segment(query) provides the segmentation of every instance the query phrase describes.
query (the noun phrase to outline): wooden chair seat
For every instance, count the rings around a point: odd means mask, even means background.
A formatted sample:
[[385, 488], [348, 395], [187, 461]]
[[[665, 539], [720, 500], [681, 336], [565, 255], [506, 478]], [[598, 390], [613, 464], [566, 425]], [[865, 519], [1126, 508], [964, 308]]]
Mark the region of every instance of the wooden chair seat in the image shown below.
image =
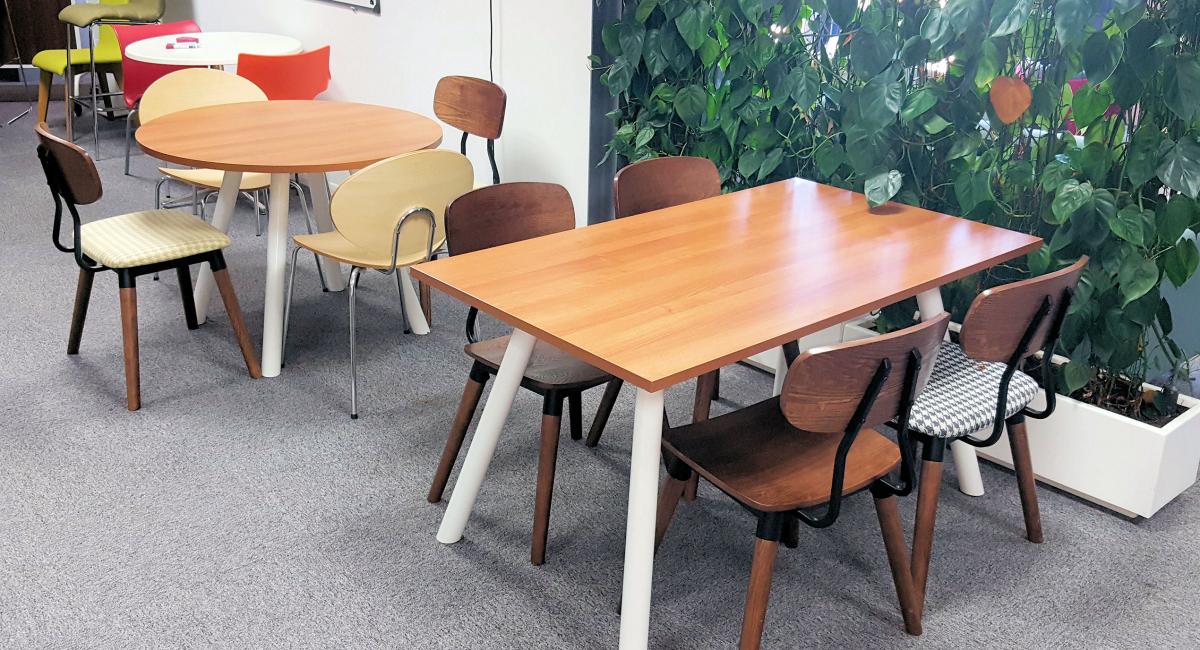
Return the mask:
[[[586, 389], [609, 381], [612, 376], [545, 343], [538, 341], [535, 346], [525, 373], [525, 383], [528, 387], [538, 391]], [[491, 369], [493, 373], [497, 371], [507, 348], [510, 337], [508, 335], [467, 345], [464, 349], [467, 355]]]
[[[779, 512], [811, 507], [829, 502], [839, 436], [809, 432], [795, 428], [786, 419], [776, 397], [728, 414], [664, 432], [664, 447], [693, 470], [734, 498], [755, 509], [766, 512]], [[872, 429], [864, 428], [858, 434], [847, 457], [843, 495], [859, 491], [894, 470], [900, 463], [899, 449], [893, 441]]]

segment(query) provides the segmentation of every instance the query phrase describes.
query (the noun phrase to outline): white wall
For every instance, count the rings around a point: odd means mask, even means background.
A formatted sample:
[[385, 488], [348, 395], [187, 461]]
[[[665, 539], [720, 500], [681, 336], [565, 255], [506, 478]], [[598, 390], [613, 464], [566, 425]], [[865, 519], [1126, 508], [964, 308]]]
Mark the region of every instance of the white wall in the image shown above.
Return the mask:
[[[307, 49], [331, 44], [332, 83], [324, 98], [383, 104], [432, 116], [432, 94], [439, 77], [457, 74], [488, 78], [488, 0], [380, 0], [380, 15], [323, 0], [186, 0], [171, 3], [170, 20], [192, 15], [204, 30], [270, 31], [298, 37]], [[587, 0], [495, 0], [495, 79], [508, 93], [506, 124], [496, 148], [503, 181], [548, 181], [565, 185], [575, 201], [577, 223], [585, 225], [588, 186], [589, 76], [587, 59], [591, 40], [591, 3]], [[480, 182], [491, 182], [483, 141], [472, 138], [468, 148]], [[448, 129], [442, 147], [457, 149], [459, 133]]]

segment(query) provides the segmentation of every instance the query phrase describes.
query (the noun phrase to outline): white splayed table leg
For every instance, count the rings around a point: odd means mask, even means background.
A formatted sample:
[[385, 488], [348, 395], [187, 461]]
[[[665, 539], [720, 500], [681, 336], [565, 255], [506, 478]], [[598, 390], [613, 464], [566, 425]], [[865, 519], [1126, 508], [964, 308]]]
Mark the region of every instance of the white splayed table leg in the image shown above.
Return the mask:
[[533, 336], [521, 330], [514, 330], [504, 355], [452, 493], [437, 536], [438, 541], [447, 544], [458, 542], [461, 538], [496, 448], [503, 427], [528, 364], [535, 341]]
[[[978, 497], [984, 494], [984, 488], [976, 454], [974, 448], [961, 441], [957, 441], [950, 444], [959, 490], [966, 495]], [[918, 305], [922, 320], [928, 320], [943, 312], [944, 308], [939, 288], [930, 290], [917, 295]]]
[[[223, 232], [227, 232], [229, 227], [240, 191], [240, 185], [242, 178], [242, 172], [232, 171], [225, 171], [223, 177], [222, 183], [214, 210], [211, 225]], [[202, 263], [200, 269], [193, 295], [198, 323], [205, 323], [208, 305], [215, 285], [211, 269], [207, 263]]]
[[624, 572], [623, 576], [620, 645], [621, 650], [643, 650], [648, 647], [648, 638], [654, 554], [654, 539], [656, 516], [664, 398], [663, 391], [649, 392], [638, 388], [636, 401], [631, 456]]
[[266, 236], [267, 250], [263, 325], [262, 360], [262, 373], [264, 377], [274, 377], [279, 375], [281, 369], [283, 325], [283, 314], [287, 257], [290, 192], [290, 174], [272, 172], [269, 202], [269, 218]]

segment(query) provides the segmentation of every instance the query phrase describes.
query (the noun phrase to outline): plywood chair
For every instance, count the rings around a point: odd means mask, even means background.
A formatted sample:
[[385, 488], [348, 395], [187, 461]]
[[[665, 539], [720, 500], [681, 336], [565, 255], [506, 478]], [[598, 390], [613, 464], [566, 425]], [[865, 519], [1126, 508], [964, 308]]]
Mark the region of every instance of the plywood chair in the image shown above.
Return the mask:
[[[455, 200], [446, 211], [446, 229], [449, 254], [458, 255], [572, 229], [575, 225], [573, 203], [566, 189], [558, 185], [546, 183], [505, 183], [477, 189]], [[543, 342], [537, 342], [520, 385], [544, 398], [531, 551], [531, 562], [535, 565], [544, 564], [563, 403], [569, 406], [571, 438], [582, 439], [582, 393], [591, 388], [616, 381], [610, 375]], [[440, 501], [486, 383], [498, 370], [510, 338], [506, 336], [483, 341], [478, 340], [475, 324], [479, 311], [472, 306], [467, 316], [465, 352], [474, 362], [427, 498], [432, 503]], [[595, 437], [604, 428], [617, 394], [607, 389], [592, 426]]]
[[445, 232], [444, 213], [451, 201], [470, 190], [473, 182], [473, 172], [470, 161], [463, 155], [445, 150], [423, 150], [383, 160], [358, 171], [338, 186], [332, 198], [330, 208], [335, 231], [295, 236], [284, 316], [284, 349], [285, 353], [294, 285], [297, 254], [302, 248], [349, 265], [351, 270], [348, 286], [351, 419], [358, 418], [356, 327], [356, 290], [363, 270], [374, 270], [386, 275], [394, 275], [401, 298], [401, 312], [408, 332], [405, 302], [416, 306], [418, 300], [406, 277], [407, 267], [430, 259], [439, 234]]
[[[922, 448], [922, 466], [913, 544], [913, 569], [915, 585], [923, 606], [931, 554], [944, 455], [949, 443], [958, 440], [980, 448], [996, 444], [1006, 427], [1022, 504], [1027, 538], [1034, 543], [1042, 543], [1043, 535], [1025, 423], [1025, 418], [1046, 418], [1055, 410], [1055, 371], [1051, 361], [1076, 284], [1089, 260], [1085, 256], [1072, 265], [1049, 274], [987, 290], [976, 297], [964, 318], [958, 343], [943, 342], [928, 387], [914, 405], [910, 424]], [[1019, 370], [1027, 359], [1039, 351], [1047, 405], [1041, 413], [1028, 408], [1040, 389], [1035, 380]], [[973, 434], [991, 428], [987, 438], [975, 438]]]
[[[178, 275], [188, 329], [198, 328], [191, 286], [190, 265], [208, 262], [211, 267], [250, 376], [257, 379], [261, 373], [221, 251], [231, 243], [225, 234], [187, 213], [170, 210], [158, 210], [130, 213], [82, 224], [76, 206], [97, 202], [102, 197], [102, 185], [92, 158], [78, 146], [52, 135], [44, 123], [38, 123], [36, 130], [40, 142], [38, 153], [55, 203], [54, 244], [61, 251], [73, 254], [80, 271], [67, 351], [69, 355], [78, 354], [94, 276], [98, 272], [109, 270], [116, 272], [119, 281], [128, 410], [138, 410], [141, 404], [136, 282], [138, 276], [163, 270], [175, 270]], [[60, 232], [64, 203], [71, 218], [73, 237], [70, 245], [61, 243]]]
[[[913, 582], [895, 497], [906, 495], [913, 485], [907, 424], [912, 404], [931, 372], [934, 358], [949, 323], [948, 313], [905, 330], [873, 338], [804, 352], [792, 363], [780, 396], [713, 419], [664, 431], [663, 450], [669, 460], [667, 477], [659, 502], [656, 529], [656, 548], [662, 543], [679, 500], [693, 474], [699, 474], [751, 512], [757, 519], [756, 538], [739, 648], [758, 649], [765, 621], [773, 570], [779, 543], [790, 521], [798, 520], [817, 529], [835, 524], [844, 498], [859, 491], [871, 490], [906, 630], [915, 636], [922, 632], [919, 603]], [[898, 419], [897, 443], [877, 431], [876, 427]], [[889, 477], [899, 469], [899, 482]]]

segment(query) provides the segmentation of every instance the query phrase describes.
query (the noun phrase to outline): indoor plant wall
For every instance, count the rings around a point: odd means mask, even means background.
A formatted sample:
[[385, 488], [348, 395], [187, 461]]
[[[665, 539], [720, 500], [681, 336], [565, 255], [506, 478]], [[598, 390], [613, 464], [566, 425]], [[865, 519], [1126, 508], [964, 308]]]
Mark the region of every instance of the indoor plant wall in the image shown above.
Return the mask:
[[[1169, 338], [1173, 327], [1169, 305], [1158, 295], [1162, 281], [1181, 285], [1195, 274], [1200, 258], [1194, 240], [1182, 236], [1200, 222], [1200, 142], [1196, 141], [1200, 104], [1200, 0], [957, 0], [924, 2], [909, 0], [628, 0], [622, 20], [603, 31], [608, 58], [595, 61], [618, 102], [610, 153], [631, 160], [661, 155], [703, 155], [715, 161], [729, 190], [796, 175], [864, 192], [872, 205], [892, 199], [1040, 235], [1048, 245], [1021, 263], [1002, 266], [948, 288], [945, 301], [958, 315], [982, 288], [1060, 267], [1084, 254], [1093, 257], [1064, 330], [1062, 351], [1073, 360], [1064, 367], [1060, 389], [1140, 416], [1171, 408], [1170, 399], [1145, 403], [1140, 383], [1154, 360], [1179, 368], [1186, 356]], [[914, 310], [903, 305], [885, 312], [882, 325], [893, 326]]]

